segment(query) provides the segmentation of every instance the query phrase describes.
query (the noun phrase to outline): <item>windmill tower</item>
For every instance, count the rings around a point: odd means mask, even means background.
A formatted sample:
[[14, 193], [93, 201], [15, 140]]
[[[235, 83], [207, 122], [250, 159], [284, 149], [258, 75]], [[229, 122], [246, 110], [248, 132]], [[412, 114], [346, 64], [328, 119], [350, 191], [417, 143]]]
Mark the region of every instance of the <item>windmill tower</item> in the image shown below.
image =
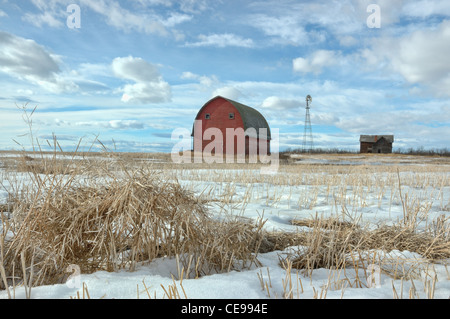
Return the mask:
[[311, 124], [310, 115], [310, 105], [312, 101], [311, 95], [307, 95], [306, 100], [306, 114], [305, 119], [304, 132], [302, 150], [303, 153], [307, 152], [311, 152], [313, 149], [313, 141]]

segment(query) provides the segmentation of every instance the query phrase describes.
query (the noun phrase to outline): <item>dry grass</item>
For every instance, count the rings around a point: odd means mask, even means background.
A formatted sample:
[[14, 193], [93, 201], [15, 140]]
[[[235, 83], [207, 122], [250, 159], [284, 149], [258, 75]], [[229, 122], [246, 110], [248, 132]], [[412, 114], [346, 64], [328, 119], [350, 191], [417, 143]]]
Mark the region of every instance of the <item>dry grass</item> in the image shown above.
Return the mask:
[[[110, 161], [97, 161], [94, 169], [89, 163], [69, 163], [75, 168], [63, 174], [54, 170], [42, 172], [34, 166], [27, 166], [31, 183], [9, 197], [13, 219], [2, 218], [3, 228], [1, 259], [3, 281], [0, 285], [3, 289], [14, 280], [33, 286], [64, 282], [68, 275], [65, 269], [72, 264], [79, 266], [82, 273], [89, 273], [100, 270], [134, 269], [137, 262], [149, 261], [161, 256], [187, 256], [180, 259], [189, 276], [196, 277], [214, 272], [220, 272], [249, 266], [257, 261], [255, 256], [260, 244], [263, 221], [251, 222], [228, 220], [219, 221], [210, 217], [205, 208], [193, 195], [178, 184], [164, 180], [158, 172], [148, 168], [130, 169], [123, 164], [120, 173], [110, 168]], [[6, 240], [5, 235], [9, 230], [15, 235]], [[45, 162], [51, 166], [52, 159]], [[32, 278], [26, 276], [33, 273]]]
[[[290, 256], [293, 268], [304, 269], [311, 273], [313, 269], [319, 268], [336, 269], [356, 266], [354, 257], [357, 256], [359, 260], [370, 251], [381, 251], [388, 253], [395, 250], [415, 252], [430, 262], [444, 260], [450, 257], [450, 228], [448, 223], [442, 222], [441, 218], [428, 229], [422, 231], [400, 224], [389, 226], [383, 225], [373, 229], [362, 227], [356, 223], [348, 222], [335, 217], [329, 218], [319, 218], [304, 220], [293, 220], [292, 224], [309, 227], [307, 230], [291, 235], [291, 241], [289, 245], [293, 243], [303, 246]], [[370, 258], [365, 257], [366, 267], [370, 262]]]
[[[7, 176], [12, 187], [7, 203], [0, 205], [0, 212], [8, 212], [11, 218], [3, 217], [3, 233], [0, 237], [0, 289], [16, 284], [31, 286], [63, 282], [68, 278], [67, 267], [72, 264], [79, 265], [83, 274], [101, 270], [134, 269], [137, 262], [147, 262], [162, 256], [177, 257], [183, 278], [191, 278], [258, 265], [257, 254], [296, 246], [301, 247], [280, 262], [285, 269], [302, 269], [309, 273], [318, 268], [337, 269], [366, 269], [375, 256], [366, 253], [373, 250], [388, 252], [394, 250], [416, 252], [430, 261], [450, 258], [448, 217], [442, 216], [429, 223], [425, 229], [417, 227], [426, 218], [431, 206], [428, 198], [435, 197], [444, 211], [448, 205], [442, 191], [448, 185], [444, 166], [402, 167], [309, 165], [284, 164], [277, 175], [260, 175], [253, 172], [261, 167], [256, 164], [209, 165], [193, 164], [185, 171], [186, 166], [172, 164], [167, 155], [117, 154], [65, 154], [55, 152], [43, 155], [39, 152], [19, 156], [4, 162], [10, 172], [25, 174], [29, 183], [25, 184], [13, 174]], [[297, 233], [267, 232], [263, 230], [264, 219], [253, 221], [240, 218], [229, 218], [219, 221], [208, 214], [207, 204], [213, 202], [222, 205], [224, 212], [237, 203], [245, 210], [246, 203], [264, 201], [268, 206], [275, 207], [287, 197], [294, 207], [314, 209], [320, 200], [342, 212], [348, 208], [353, 212], [370, 205], [368, 193], [378, 199], [378, 204], [401, 205], [404, 217], [392, 226], [380, 225], [374, 229], [362, 226], [357, 221], [345, 219], [350, 213], [343, 213], [331, 218], [300, 219], [292, 221], [294, 225], [303, 226], [304, 230]], [[176, 179], [207, 182], [226, 187], [205, 189], [199, 197], [194, 196], [187, 182], [182, 188]], [[286, 278], [283, 283], [286, 298], [292, 297], [293, 284]], [[168, 298], [186, 296], [174, 287], [165, 289]], [[391, 271], [392, 278], [407, 278], [407, 274], [394, 267], [395, 273], [386, 266], [383, 271]], [[419, 196], [410, 194], [407, 190], [412, 188], [425, 190]], [[236, 196], [236, 186], [246, 188], [243, 197]], [[292, 191], [302, 186], [306, 190], [295, 198]], [[326, 291], [317, 291], [317, 298], [326, 297]], [[5, 237], [8, 231], [13, 233], [14, 237]], [[362, 285], [353, 280], [351, 286]]]
[[310, 271], [319, 268], [342, 267], [346, 260], [346, 255], [361, 244], [360, 228], [358, 226], [342, 222], [334, 218], [318, 218], [308, 221], [295, 221], [294, 224], [308, 224], [310, 229], [303, 233], [303, 241], [302, 246], [306, 247], [306, 251], [303, 249], [299, 250], [298, 256], [294, 257], [292, 261], [292, 267], [299, 269], [306, 269]]
[[[325, 218], [317, 216], [313, 219], [304, 219], [292, 220], [292, 223], [303, 228], [295, 233], [266, 233], [261, 249], [276, 249], [283, 250], [290, 247], [285, 253], [279, 255], [280, 265], [287, 273], [282, 280], [282, 294], [273, 289], [271, 277], [268, 268], [265, 281], [262, 270], [257, 274], [262, 290], [266, 292], [268, 297], [293, 299], [295, 295], [300, 299], [304, 292], [302, 278], [312, 278], [313, 271], [319, 268], [328, 269], [328, 280], [319, 287], [312, 287], [313, 293], [312, 298], [319, 299], [327, 299], [327, 292], [331, 290], [340, 290], [342, 299], [346, 288], [361, 288], [374, 287], [381, 278], [381, 273], [392, 278], [392, 290], [394, 299], [406, 298], [413, 299], [420, 298], [417, 285], [423, 286], [425, 298], [433, 299], [436, 283], [438, 279], [433, 266], [434, 262], [447, 262], [450, 255], [449, 225], [440, 218], [427, 229], [420, 231], [415, 228], [406, 226], [402, 223], [390, 226], [383, 225], [376, 228], [362, 227], [355, 222], [348, 222], [339, 217], [333, 217]], [[410, 253], [417, 253], [421, 258], [415, 258], [408, 257]], [[400, 285], [394, 285], [394, 280], [400, 281]], [[404, 285], [410, 287], [408, 291], [404, 291]], [[404, 257], [402, 251], [408, 251]], [[299, 272], [304, 274], [299, 277]], [[447, 281], [449, 277], [447, 272]]]

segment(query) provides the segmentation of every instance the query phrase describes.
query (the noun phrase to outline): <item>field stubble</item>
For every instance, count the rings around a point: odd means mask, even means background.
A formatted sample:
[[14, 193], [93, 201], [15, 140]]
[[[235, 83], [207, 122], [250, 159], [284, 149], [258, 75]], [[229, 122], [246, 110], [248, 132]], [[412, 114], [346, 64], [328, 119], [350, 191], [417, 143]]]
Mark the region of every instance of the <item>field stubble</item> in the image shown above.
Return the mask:
[[[411, 280], [422, 271], [427, 273], [431, 263], [448, 261], [450, 257], [449, 224], [450, 199], [449, 194], [449, 164], [441, 159], [422, 161], [423, 157], [399, 156], [388, 157], [388, 164], [378, 165], [379, 157], [352, 158], [328, 155], [318, 164], [306, 156], [281, 164], [277, 174], [259, 175], [260, 164], [172, 164], [168, 154], [134, 154], [112, 153], [64, 154], [56, 152], [46, 153], [9, 154], [1, 158], [2, 185], [8, 190], [7, 200], [1, 203], [2, 231], [0, 242], [0, 290], [19, 284], [27, 287], [64, 282], [67, 278], [67, 266], [78, 264], [84, 274], [102, 270], [134, 269], [137, 263], [150, 261], [161, 256], [176, 257], [179, 262], [179, 277], [190, 278], [259, 266], [258, 254], [293, 247], [288, 254], [280, 255], [280, 262], [287, 275], [283, 282], [284, 298], [292, 298], [294, 288], [291, 274], [295, 268], [310, 277], [317, 268], [326, 268], [333, 272], [345, 272], [349, 269], [360, 270], [367, 274], [376, 260], [384, 273], [396, 279]], [[291, 231], [269, 230], [262, 211], [257, 219], [246, 216], [253, 204], [264, 205], [266, 210], [276, 211], [286, 209], [298, 211], [297, 217], [290, 219]], [[334, 280], [330, 274], [329, 282], [314, 297], [325, 297], [328, 289], [362, 286], [360, 278]], [[365, 223], [364, 211], [377, 209], [393, 210], [390, 222]], [[402, 267], [407, 261], [386, 257], [391, 251], [406, 251], [419, 254], [423, 258], [413, 267]], [[270, 296], [270, 288], [260, 275], [261, 287]], [[434, 277], [430, 277], [427, 292], [431, 298]], [[303, 286], [297, 272], [297, 291]], [[409, 297], [415, 298], [415, 292], [410, 290]], [[393, 286], [394, 297], [399, 294]]]

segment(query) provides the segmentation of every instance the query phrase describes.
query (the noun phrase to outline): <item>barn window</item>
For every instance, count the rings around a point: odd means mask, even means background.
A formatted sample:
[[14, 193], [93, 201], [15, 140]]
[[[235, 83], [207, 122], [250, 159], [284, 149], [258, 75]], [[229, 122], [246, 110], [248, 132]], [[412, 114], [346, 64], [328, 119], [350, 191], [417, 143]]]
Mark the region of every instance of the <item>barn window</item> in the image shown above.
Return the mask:
[[209, 113], [206, 113], [205, 115], [205, 119], [207, 119], [207, 120], [211, 118]]
[[234, 119], [235, 115], [234, 113], [229, 113], [229, 119]]

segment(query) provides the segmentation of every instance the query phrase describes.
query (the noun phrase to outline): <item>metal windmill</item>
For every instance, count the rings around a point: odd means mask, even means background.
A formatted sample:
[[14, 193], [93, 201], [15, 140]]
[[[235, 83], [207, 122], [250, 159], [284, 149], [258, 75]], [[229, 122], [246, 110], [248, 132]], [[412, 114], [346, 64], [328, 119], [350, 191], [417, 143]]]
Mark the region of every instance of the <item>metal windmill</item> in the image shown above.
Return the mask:
[[310, 105], [312, 101], [311, 95], [307, 95], [306, 100], [306, 114], [305, 119], [304, 132], [302, 150], [304, 152], [311, 152], [313, 149], [313, 140], [311, 124], [310, 115]]

